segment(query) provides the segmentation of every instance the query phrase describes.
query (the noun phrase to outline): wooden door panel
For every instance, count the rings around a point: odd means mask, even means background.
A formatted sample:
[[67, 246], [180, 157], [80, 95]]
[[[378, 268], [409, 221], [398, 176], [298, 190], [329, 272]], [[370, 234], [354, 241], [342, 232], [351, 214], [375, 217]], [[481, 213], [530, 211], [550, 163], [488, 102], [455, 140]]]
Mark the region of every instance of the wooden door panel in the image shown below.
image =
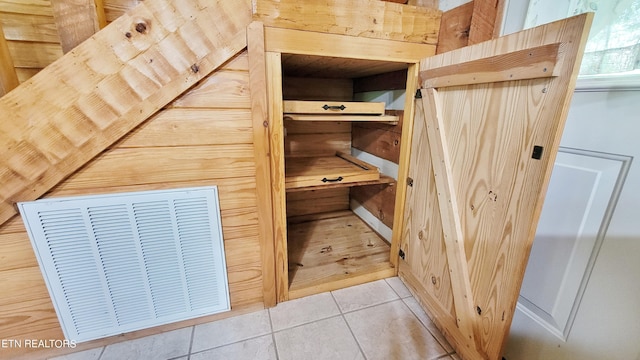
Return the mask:
[[402, 248], [406, 256], [399, 268], [401, 277], [411, 286], [432, 318], [464, 359], [499, 359], [510, 326], [529, 253], [559, 143], [592, 15], [582, 15], [426, 59], [421, 62], [420, 82], [423, 99], [417, 101], [409, 175], [414, 185], [407, 190]]

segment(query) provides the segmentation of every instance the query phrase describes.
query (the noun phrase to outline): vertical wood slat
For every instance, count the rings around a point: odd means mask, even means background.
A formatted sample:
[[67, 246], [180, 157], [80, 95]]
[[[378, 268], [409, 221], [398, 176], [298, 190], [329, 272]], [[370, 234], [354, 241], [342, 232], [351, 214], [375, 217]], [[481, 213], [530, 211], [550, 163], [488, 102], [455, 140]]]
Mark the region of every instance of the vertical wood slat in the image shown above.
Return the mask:
[[273, 216], [274, 225], [273, 236], [275, 255], [277, 303], [289, 300], [289, 289], [287, 255], [287, 234], [286, 201], [284, 156], [283, 109], [281, 54], [276, 52], [266, 52], [266, 58], [267, 90], [269, 113], [270, 156]]
[[19, 81], [14, 66], [13, 60], [3, 31], [2, 26], [0, 26], [0, 97], [17, 87], [19, 85]]
[[422, 108], [415, 111], [423, 111], [422, 117], [426, 127], [432, 159], [432, 163], [437, 191], [448, 265], [450, 272], [457, 326], [467, 341], [467, 346], [474, 346], [475, 341], [474, 333], [473, 296], [471, 288], [468, 265], [464, 244], [464, 240], [452, 170], [448, 146], [439, 98], [436, 89], [423, 89]]
[[471, 19], [468, 44], [471, 45], [492, 39], [498, 37], [501, 25], [503, 11], [505, 0], [473, 0], [473, 13]]
[[104, 4], [104, 0], [93, 0], [94, 2], [95, 9], [97, 22], [100, 29], [104, 28], [108, 24], [105, 11]]
[[436, 53], [439, 54], [467, 46], [469, 42], [469, 35], [473, 13], [474, 5], [474, 1], [471, 1], [443, 13], [440, 26], [438, 43]]
[[258, 210], [258, 219], [260, 230], [262, 273], [264, 300], [265, 307], [272, 307], [276, 305], [277, 297], [276, 298], [275, 257], [273, 235], [273, 226], [270, 178], [268, 115], [267, 94], [266, 64], [264, 46], [264, 27], [262, 23], [252, 22], [247, 29], [247, 40], [253, 127], [253, 139], [256, 169], [256, 187]]
[[68, 52], [100, 30], [100, 23], [99, 23], [96, 3], [92, 0], [51, 0], [52, 9], [62, 48], [64, 53]]
[[405, 203], [407, 191], [407, 181], [409, 169], [411, 151], [410, 146], [413, 133], [413, 128], [415, 109], [415, 102], [414, 95], [418, 87], [419, 72], [420, 68], [419, 64], [411, 64], [407, 70], [407, 80], [401, 140], [402, 146], [400, 150], [398, 176], [398, 180], [396, 188], [395, 208], [393, 224], [396, 231], [393, 231], [393, 236], [390, 251], [390, 262], [398, 269], [398, 263], [399, 251], [401, 244], [403, 235], [401, 230], [405, 227], [404, 223], [406, 219], [404, 217], [406, 203]]
[[184, 0], [178, 12], [166, 0], [147, 0], [125, 15], [4, 97], [0, 99], [0, 145], [0, 225], [15, 214], [14, 202], [36, 199], [74, 171], [241, 50], [246, 46], [246, 27], [251, 20], [250, 1], [219, 2], [212, 0]]

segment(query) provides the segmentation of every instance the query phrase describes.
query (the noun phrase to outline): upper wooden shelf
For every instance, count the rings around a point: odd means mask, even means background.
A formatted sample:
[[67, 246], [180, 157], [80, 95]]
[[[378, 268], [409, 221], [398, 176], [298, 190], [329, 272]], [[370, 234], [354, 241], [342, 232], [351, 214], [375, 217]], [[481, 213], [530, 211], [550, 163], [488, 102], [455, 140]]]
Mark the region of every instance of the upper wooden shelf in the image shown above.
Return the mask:
[[370, 121], [397, 124], [399, 120], [399, 116], [385, 115], [385, 102], [343, 102], [321, 101], [283, 101], [284, 118], [288, 120], [309, 121]]
[[285, 190], [292, 191], [303, 189], [311, 189], [327, 187], [348, 186], [352, 186], [356, 183], [380, 181], [380, 174], [378, 168], [349, 155], [338, 151], [335, 156], [313, 157], [301, 157], [287, 158], [285, 162]]

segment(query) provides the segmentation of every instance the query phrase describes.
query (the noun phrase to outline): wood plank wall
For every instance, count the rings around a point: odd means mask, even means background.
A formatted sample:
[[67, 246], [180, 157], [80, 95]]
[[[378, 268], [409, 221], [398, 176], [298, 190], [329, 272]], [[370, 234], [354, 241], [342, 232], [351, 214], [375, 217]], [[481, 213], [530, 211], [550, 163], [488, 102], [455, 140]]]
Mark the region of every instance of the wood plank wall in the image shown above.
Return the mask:
[[[44, 197], [95, 194], [214, 185], [218, 185], [219, 190], [232, 311], [214, 317], [227, 317], [250, 309], [263, 308], [263, 291], [260, 246], [260, 235], [258, 227], [255, 168], [247, 54], [243, 52], [132, 132], [52, 190]], [[16, 216], [0, 228], [0, 306], [0, 339], [62, 339], [63, 335], [28, 238], [20, 217]], [[25, 355], [30, 358], [39, 356], [28, 352], [36, 349], [0, 349], [0, 358]], [[86, 343], [85, 348], [115, 341], [115, 338]], [[166, 326], [154, 331], [168, 330]], [[147, 335], [148, 331], [137, 336]], [[180, 327], [180, 323], [171, 326]]]

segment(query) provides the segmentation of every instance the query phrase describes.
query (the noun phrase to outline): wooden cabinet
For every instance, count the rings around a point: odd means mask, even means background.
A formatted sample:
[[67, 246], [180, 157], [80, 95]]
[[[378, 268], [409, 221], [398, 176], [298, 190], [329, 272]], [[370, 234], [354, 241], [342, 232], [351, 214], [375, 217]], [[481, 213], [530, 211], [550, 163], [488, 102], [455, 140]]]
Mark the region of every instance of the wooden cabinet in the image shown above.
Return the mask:
[[[359, 157], [351, 151], [354, 143], [354, 124], [375, 124], [381, 128], [401, 128], [402, 109], [413, 109], [413, 97], [409, 96], [400, 112], [386, 112], [383, 101], [363, 102], [354, 100], [354, 83], [365, 77], [401, 70], [407, 72], [409, 93], [413, 94], [417, 77], [417, 63], [421, 58], [435, 54], [435, 46], [426, 44], [412, 44], [396, 41], [362, 38], [265, 27], [266, 71], [268, 95], [274, 238], [277, 299], [282, 301], [396, 275], [396, 256], [392, 256], [393, 230], [392, 223], [398, 174], [398, 158], [390, 171], [383, 165]], [[398, 152], [402, 145], [399, 138], [390, 144]], [[355, 198], [354, 193], [367, 194], [371, 201]], [[371, 204], [385, 199], [384, 209]], [[332, 44], [332, 46], [311, 46], [311, 44]], [[367, 139], [368, 144], [376, 143]]]
[[[270, 139], [277, 296], [280, 301], [399, 274], [458, 353], [465, 359], [499, 359], [510, 326], [526, 264], [559, 143], [592, 15], [583, 15], [433, 57], [433, 50], [414, 44], [343, 36], [335, 50], [325, 47], [314, 49], [307, 44], [320, 43], [321, 34], [266, 30], [266, 49], [270, 126]], [[375, 150], [375, 135], [352, 142], [352, 122], [341, 120], [344, 115], [358, 119], [375, 116], [357, 108], [353, 114], [330, 115], [319, 121], [317, 112], [347, 110], [328, 101], [352, 101], [344, 77], [336, 74], [349, 74], [346, 80], [405, 69], [407, 74], [401, 132], [395, 173], [386, 186], [394, 189], [393, 218], [388, 236], [365, 219], [350, 194], [371, 179], [344, 176], [327, 170], [343, 166], [321, 160], [318, 172], [302, 170], [300, 158], [334, 157], [336, 153], [350, 153], [352, 144]], [[380, 183], [361, 194], [360, 199], [386, 194]], [[310, 87], [322, 83], [325, 90], [306, 93], [299, 79], [303, 77]], [[313, 183], [298, 178], [297, 174], [314, 175]], [[323, 94], [343, 94], [330, 98], [322, 98]], [[294, 92], [286, 84], [296, 84]]]

